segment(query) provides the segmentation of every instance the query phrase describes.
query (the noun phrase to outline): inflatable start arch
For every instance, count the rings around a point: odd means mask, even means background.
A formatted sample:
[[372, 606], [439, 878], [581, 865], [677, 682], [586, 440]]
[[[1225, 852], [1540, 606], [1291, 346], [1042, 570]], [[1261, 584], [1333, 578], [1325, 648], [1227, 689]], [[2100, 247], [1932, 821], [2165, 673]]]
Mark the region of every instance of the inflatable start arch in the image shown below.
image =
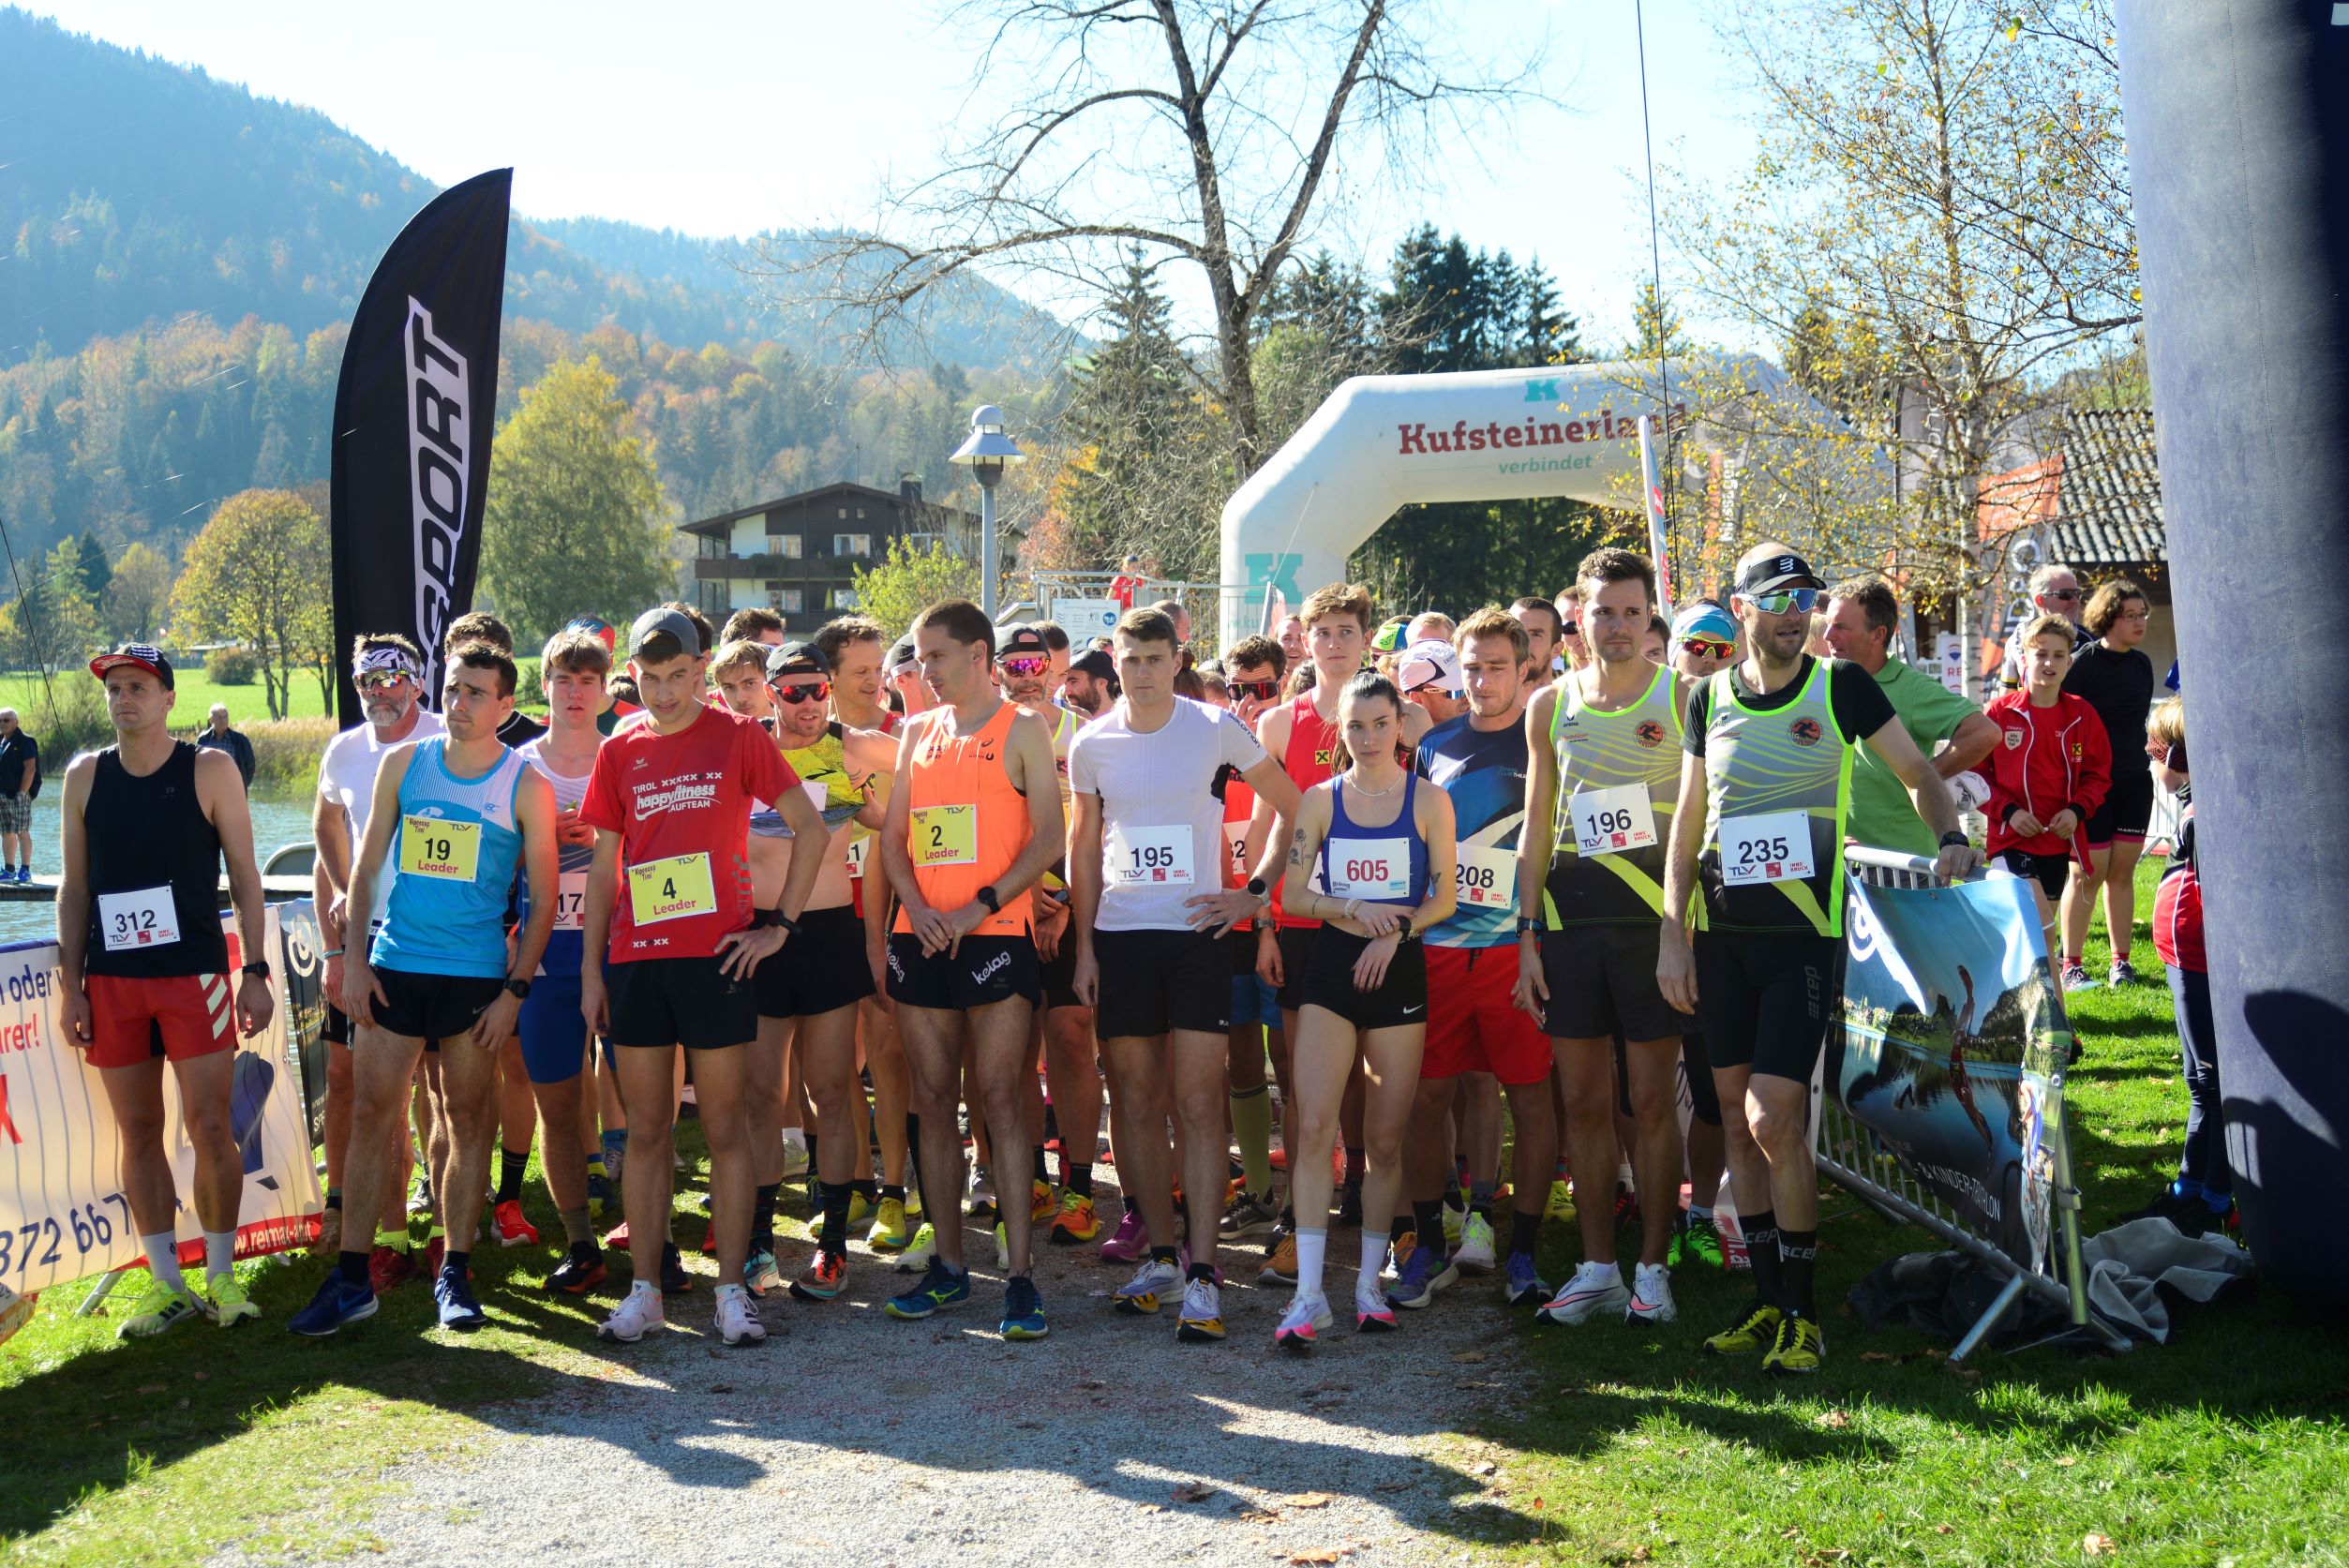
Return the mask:
[[1228, 501], [1220, 519], [1224, 644], [1255, 631], [1266, 585], [1276, 585], [1293, 606], [1317, 587], [1344, 578], [1346, 558], [1401, 506], [1416, 503], [1562, 497], [1623, 506], [1638, 498], [1638, 417], [1662, 414], [1666, 382], [1673, 388], [1675, 427], [1690, 425], [1679, 390], [1695, 375], [1711, 394], [1733, 383], [1750, 396], [1810, 402], [1775, 366], [1756, 356], [1706, 356], [1660, 375], [1657, 362], [1614, 362], [1465, 373], [1354, 378], [1346, 381]]

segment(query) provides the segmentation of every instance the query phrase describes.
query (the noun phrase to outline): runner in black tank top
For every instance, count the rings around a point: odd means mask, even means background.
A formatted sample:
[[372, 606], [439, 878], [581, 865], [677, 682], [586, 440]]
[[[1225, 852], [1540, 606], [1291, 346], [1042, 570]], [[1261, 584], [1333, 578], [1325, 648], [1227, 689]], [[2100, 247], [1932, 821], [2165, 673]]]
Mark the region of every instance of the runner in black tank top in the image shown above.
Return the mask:
[[[264, 913], [242, 778], [230, 756], [172, 740], [166, 726], [175, 693], [170, 662], [154, 648], [133, 645], [93, 660], [91, 671], [104, 680], [118, 744], [75, 759], [66, 771], [64, 871], [58, 894], [59, 1033], [97, 1067], [122, 1138], [122, 1193], [149, 1261], [151, 1284], [119, 1331], [126, 1337], [153, 1336], [201, 1314], [228, 1326], [259, 1313], [232, 1275], [245, 1170], [230, 1115], [238, 1023], [248, 1038], [266, 1028], [273, 1010], [266, 962], [247, 962], [241, 983], [231, 982], [232, 957], [216, 911], [216, 886], [224, 852], [246, 960], [262, 952]], [[176, 1229], [179, 1196], [163, 1142], [162, 1075], [170, 1061], [196, 1161], [192, 1204], [203, 1233], [208, 1299], [200, 1300], [179, 1273]]]

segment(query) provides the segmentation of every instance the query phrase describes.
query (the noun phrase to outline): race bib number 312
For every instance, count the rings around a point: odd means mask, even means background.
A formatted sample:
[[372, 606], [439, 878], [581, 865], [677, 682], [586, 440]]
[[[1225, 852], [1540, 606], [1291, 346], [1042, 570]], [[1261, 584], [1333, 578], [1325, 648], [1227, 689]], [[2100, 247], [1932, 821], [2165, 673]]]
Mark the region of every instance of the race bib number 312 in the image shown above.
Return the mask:
[[1758, 885], [1769, 882], [1807, 879], [1817, 872], [1808, 814], [1799, 811], [1727, 817], [1722, 823], [1719, 835], [1721, 874], [1726, 886]]
[[97, 894], [97, 911], [105, 950], [112, 952], [159, 947], [178, 943], [180, 936], [172, 889], [168, 885], [141, 890]]

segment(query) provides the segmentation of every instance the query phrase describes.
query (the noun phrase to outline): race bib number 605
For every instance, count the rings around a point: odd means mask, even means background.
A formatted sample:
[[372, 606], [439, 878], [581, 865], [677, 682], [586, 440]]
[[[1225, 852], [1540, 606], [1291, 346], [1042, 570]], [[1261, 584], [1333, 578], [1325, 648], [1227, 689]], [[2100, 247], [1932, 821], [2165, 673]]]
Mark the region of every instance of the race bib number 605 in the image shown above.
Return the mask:
[[1808, 814], [1799, 811], [1727, 817], [1721, 824], [1719, 836], [1721, 874], [1726, 886], [1756, 885], [1773, 881], [1808, 879], [1817, 871]]

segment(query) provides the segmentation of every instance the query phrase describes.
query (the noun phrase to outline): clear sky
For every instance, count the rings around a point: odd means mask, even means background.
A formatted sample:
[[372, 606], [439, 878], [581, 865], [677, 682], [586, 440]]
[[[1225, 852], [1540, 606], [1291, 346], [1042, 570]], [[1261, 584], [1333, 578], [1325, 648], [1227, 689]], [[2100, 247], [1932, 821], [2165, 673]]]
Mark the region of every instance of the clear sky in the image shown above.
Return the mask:
[[[307, 104], [442, 185], [501, 163], [516, 167], [516, 207], [529, 217], [599, 216], [713, 237], [858, 221], [886, 177], [925, 172], [969, 96], [971, 52], [965, 39], [940, 25], [933, 0], [695, 0], [654, 6], [602, 0], [406, 0], [393, 7], [264, 0], [193, 6], [183, 0], [28, 0], [68, 28], [203, 69], [269, 97]], [[1633, 293], [1650, 268], [1633, 0], [1457, 0], [1457, 16], [1496, 50], [1549, 35], [1542, 87], [1564, 107], [1531, 105], [1512, 113], [1504, 134], [1444, 160], [1436, 187], [1336, 215], [1318, 239], [1378, 266], [1402, 230], [1429, 218], [1478, 246], [1536, 256], [1557, 276], [1564, 305], [1583, 318], [1585, 344], [1604, 348], [1628, 336]], [[1751, 155], [1745, 109], [1698, 0], [1644, 0], [1655, 155], [1717, 182]]]

